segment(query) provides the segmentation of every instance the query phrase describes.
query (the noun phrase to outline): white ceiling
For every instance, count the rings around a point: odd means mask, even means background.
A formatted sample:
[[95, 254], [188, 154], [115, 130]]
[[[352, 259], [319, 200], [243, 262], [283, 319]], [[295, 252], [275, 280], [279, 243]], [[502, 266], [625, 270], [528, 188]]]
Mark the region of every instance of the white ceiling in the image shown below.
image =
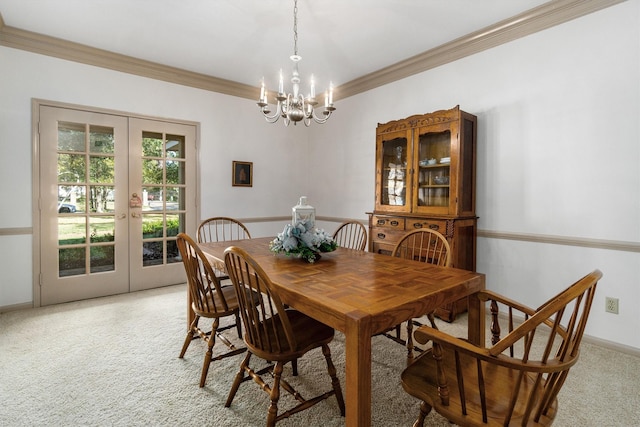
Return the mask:
[[[6, 25], [162, 64], [255, 86], [264, 75], [269, 87], [275, 87], [280, 68], [287, 78], [291, 70], [290, 56], [293, 52], [293, 0], [0, 0], [0, 13]], [[549, 0], [298, 0], [298, 52], [303, 58], [299, 68], [303, 82], [313, 73], [320, 91], [331, 82], [338, 86], [494, 24], [547, 2]]]

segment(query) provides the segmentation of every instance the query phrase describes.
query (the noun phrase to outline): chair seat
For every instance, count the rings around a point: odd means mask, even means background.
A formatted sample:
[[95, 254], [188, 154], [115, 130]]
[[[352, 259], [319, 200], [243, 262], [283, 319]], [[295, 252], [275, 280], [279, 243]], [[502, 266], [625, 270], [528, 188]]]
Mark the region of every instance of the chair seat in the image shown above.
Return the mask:
[[259, 357], [276, 361], [289, 361], [299, 358], [312, 349], [331, 342], [334, 337], [334, 329], [307, 316], [299, 311], [287, 308], [286, 312], [290, 322], [293, 334], [296, 338], [296, 342], [297, 348], [291, 348], [282, 328], [277, 328], [277, 337], [270, 325], [273, 321], [280, 322], [279, 315], [275, 315], [264, 322], [269, 326], [266, 328], [269, 332], [265, 342], [271, 343], [276, 342], [280, 342], [280, 350], [272, 352], [267, 352], [254, 346], [247, 342], [247, 346], [251, 352], [255, 354]]
[[[443, 347], [442, 359], [449, 389], [450, 402], [448, 406], [443, 405], [439, 394], [437, 378], [437, 367], [431, 349], [420, 355], [401, 375], [403, 387], [408, 393], [432, 406], [440, 414], [459, 425], [476, 425], [477, 420], [482, 418], [480, 397], [474, 385], [478, 383], [478, 373], [477, 360], [464, 354], [460, 354], [460, 363], [466, 386], [465, 390], [468, 419], [465, 423], [459, 396], [459, 386], [456, 375], [455, 358], [452, 350]], [[484, 363], [483, 368], [487, 409], [487, 426], [502, 426], [504, 416], [510, 403], [511, 396], [510, 391], [514, 389], [513, 385], [518, 379], [520, 371], [493, 364]], [[522, 426], [522, 415], [526, 409], [526, 399], [519, 399], [516, 403], [514, 414], [508, 426]], [[539, 424], [531, 420], [526, 426], [551, 425], [557, 410], [557, 398], [551, 406], [548, 414], [542, 416]], [[523, 382], [520, 392], [520, 396], [529, 397], [536, 381], [533, 375], [525, 373], [523, 377]], [[544, 389], [538, 386], [537, 393], [540, 397]]]
[[[194, 302], [192, 306], [193, 311], [199, 316], [209, 318], [228, 316], [235, 313], [238, 309], [238, 300], [234, 288], [230, 286], [221, 287], [220, 292], [222, 293], [223, 298], [216, 292], [217, 293], [207, 295], [207, 305], [212, 309], [207, 311], [199, 309]], [[224, 298], [229, 309], [225, 311], [219, 309], [223, 307], [222, 300]], [[213, 307], [217, 307], [218, 311], [214, 311]]]

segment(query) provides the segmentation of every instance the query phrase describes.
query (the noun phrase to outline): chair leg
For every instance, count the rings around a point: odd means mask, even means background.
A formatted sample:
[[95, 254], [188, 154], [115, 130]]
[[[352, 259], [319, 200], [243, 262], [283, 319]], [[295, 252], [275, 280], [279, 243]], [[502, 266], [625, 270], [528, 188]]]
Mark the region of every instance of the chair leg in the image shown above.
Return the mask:
[[242, 339], [242, 328], [240, 316], [239, 312], [236, 312], [235, 315], [236, 326], [239, 340], [240, 339]]
[[293, 376], [297, 376], [298, 374], [298, 359], [295, 359], [291, 361], [292, 369], [292, 374]]
[[244, 379], [244, 373], [246, 369], [249, 364], [252, 354], [251, 352], [247, 351], [247, 353], [240, 365], [239, 371], [236, 375], [230, 391], [225, 404], [225, 407], [230, 407], [231, 404], [237, 392], [240, 385]]
[[283, 368], [283, 362], [277, 361], [273, 371], [274, 379], [270, 395], [271, 401], [268, 411], [267, 418], [267, 427], [275, 427], [276, 421], [278, 410], [278, 403], [280, 395], [280, 385]]
[[325, 344], [322, 347], [322, 351], [327, 363], [328, 372], [331, 378], [333, 388], [336, 399], [340, 409], [341, 415], [345, 417], [345, 404], [341, 386], [336, 374], [336, 369], [332, 361], [331, 354], [329, 346]]
[[421, 406], [420, 407], [420, 413], [418, 418], [413, 425], [413, 427], [423, 427], [424, 425], [424, 421], [427, 416], [430, 412], [432, 408], [432, 407], [425, 402], [422, 402]]
[[212, 359], [212, 350], [215, 344], [216, 331], [219, 325], [219, 320], [217, 317], [213, 322], [210, 336], [206, 339], [207, 345], [207, 351], [205, 354], [201, 376], [199, 385], [201, 388], [204, 387], [209, 367], [211, 363]]
[[183, 358], [185, 354], [187, 349], [194, 338], [194, 331], [197, 326], [200, 316], [196, 315], [190, 326], [185, 339], [182, 349], [180, 353], [179, 358]]

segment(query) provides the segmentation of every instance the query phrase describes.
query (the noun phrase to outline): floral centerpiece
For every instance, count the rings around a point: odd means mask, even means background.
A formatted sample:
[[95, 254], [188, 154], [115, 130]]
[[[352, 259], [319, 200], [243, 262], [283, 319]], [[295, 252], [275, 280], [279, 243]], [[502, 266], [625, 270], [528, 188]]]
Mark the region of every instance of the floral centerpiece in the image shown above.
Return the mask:
[[327, 234], [324, 230], [315, 228], [313, 221], [305, 220], [300, 220], [293, 225], [287, 224], [284, 229], [274, 240], [270, 242], [270, 251], [277, 253], [284, 253], [290, 256], [300, 257], [310, 263], [314, 262], [320, 258], [319, 252], [329, 252], [334, 251], [338, 246], [331, 236]]

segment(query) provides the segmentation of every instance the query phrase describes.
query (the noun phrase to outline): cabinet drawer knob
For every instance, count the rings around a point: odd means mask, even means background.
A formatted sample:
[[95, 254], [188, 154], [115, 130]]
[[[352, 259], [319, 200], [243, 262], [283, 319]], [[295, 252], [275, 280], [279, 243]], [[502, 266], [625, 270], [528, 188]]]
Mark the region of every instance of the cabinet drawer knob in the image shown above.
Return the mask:
[[386, 237], [387, 236], [383, 233], [378, 233], [377, 236], [379, 239], [385, 239]]
[[399, 224], [400, 223], [396, 220], [393, 220], [389, 223], [393, 226], [398, 226]]
[[381, 226], [385, 224], [386, 221], [382, 219], [378, 219], [380, 220], [377, 220], [377, 225]]
[[[439, 225], [435, 224], [428, 224], [428, 228], [432, 229], [433, 230], [437, 230], [439, 229]], [[419, 229], [423, 228], [424, 224], [422, 223], [414, 223], [413, 225], [415, 229]]]

